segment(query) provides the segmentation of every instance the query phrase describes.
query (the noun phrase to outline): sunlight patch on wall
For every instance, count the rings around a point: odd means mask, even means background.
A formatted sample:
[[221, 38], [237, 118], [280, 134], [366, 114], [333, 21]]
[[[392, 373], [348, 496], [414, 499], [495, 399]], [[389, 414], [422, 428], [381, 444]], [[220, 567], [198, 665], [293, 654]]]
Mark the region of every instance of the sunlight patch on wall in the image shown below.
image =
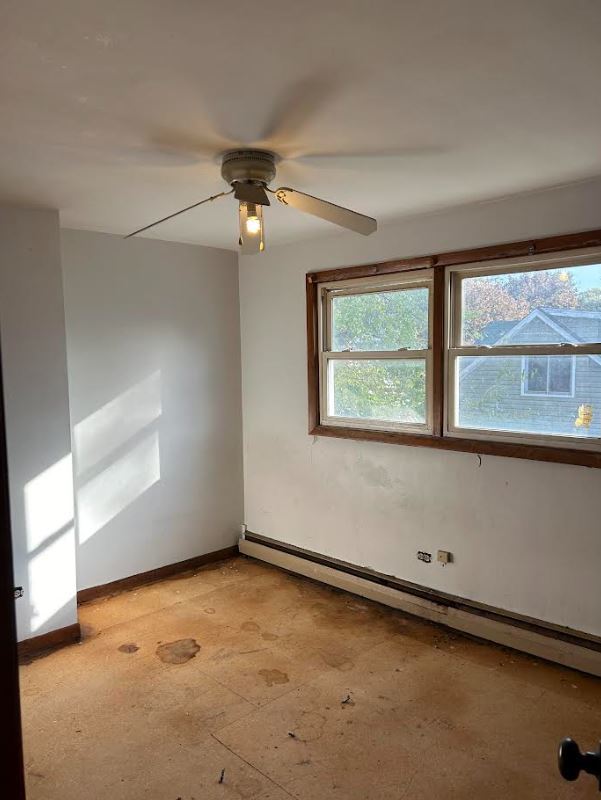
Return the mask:
[[79, 489], [78, 494], [78, 535], [80, 544], [85, 542], [160, 479], [159, 433], [155, 431], [146, 437]]
[[24, 497], [27, 543], [28, 552], [32, 552], [46, 540], [72, 522], [74, 513], [73, 492], [72, 457], [68, 454], [26, 484], [24, 488]]
[[74, 527], [70, 527], [31, 558], [28, 565], [29, 597], [32, 609], [30, 628], [33, 634], [37, 631], [67, 604], [74, 601], [74, 588], [76, 584], [76, 569], [74, 553], [75, 542]]
[[161, 395], [160, 386], [161, 374], [159, 369], [109, 402], [74, 426], [73, 434], [77, 473], [82, 474], [108, 456], [161, 415]]

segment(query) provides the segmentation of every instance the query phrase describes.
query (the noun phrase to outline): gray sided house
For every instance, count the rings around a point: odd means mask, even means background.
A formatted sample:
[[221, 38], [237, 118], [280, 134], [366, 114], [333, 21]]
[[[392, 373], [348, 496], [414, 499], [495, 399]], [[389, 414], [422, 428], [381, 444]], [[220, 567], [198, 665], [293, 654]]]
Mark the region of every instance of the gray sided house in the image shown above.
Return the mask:
[[[601, 356], [569, 356], [550, 356], [463, 358], [459, 365], [459, 425], [468, 427], [544, 433], [592, 438], [601, 437]], [[542, 307], [532, 310], [523, 320], [492, 322], [485, 328], [478, 345], [517, 344], [579, 343], [601, 340], [601, 311], [585, 311]], [[578, 409], [585, 405], [584, 415]], [[592, 408], [592, 420], [588, 413]]]

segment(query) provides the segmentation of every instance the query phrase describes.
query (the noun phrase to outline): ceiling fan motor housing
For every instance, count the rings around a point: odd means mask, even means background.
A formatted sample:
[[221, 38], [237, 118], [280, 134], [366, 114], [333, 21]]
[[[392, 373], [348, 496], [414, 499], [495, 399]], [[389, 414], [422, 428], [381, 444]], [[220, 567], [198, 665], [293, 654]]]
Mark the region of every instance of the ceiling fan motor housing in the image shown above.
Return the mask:
[[224, 180], [230, 185], [236, 182], [257, 182], [267, 185], [273, 180], [276, 174], [275, 157], [273, 153], [259, 150], [236, 150], [224, 153], [222, 162], [221, 173]]

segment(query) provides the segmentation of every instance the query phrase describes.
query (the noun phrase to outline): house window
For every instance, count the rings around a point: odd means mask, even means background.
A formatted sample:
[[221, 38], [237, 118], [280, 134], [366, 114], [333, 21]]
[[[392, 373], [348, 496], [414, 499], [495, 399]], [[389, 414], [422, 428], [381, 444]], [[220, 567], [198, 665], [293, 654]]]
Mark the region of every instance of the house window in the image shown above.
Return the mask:
[[522, 376], [522, 395], [553, 397], [573, 397], [575, 389], [574, 383], [575, 373], [575, 356], [530, 356], [523, 359]]
[[309, 429], [312, 434], [580, 464], [601, 467], [601, 230], [547, 239], [306, 274], [307, 298]]
[[432, 271], [421, 271], [390, 277], [324, 284], [320, 286], [322, 348], [320, 361], [321, 417], [327, 425], [428, 433], [432, 431], [432, 394], [431, 307]]

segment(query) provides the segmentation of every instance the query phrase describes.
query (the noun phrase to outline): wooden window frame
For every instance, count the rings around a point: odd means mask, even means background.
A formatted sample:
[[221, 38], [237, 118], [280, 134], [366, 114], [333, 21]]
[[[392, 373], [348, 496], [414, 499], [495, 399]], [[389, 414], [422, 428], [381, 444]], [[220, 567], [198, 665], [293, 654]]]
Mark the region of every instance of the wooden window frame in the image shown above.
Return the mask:
[[[310, 435], [434, 448], [443, 450], [500, 456], [601, 468], [601, 450], [584, 449], [582, 443], [577, 447], [512, 442], [466, 435], [448, 435], [445, 423], [446, 354], [447, 350], [449, 315], [447, 304], [450, 268], [459, 266], [578, 250], [601, 247], [601, 228], [591, 231], [529, 240], [485, 247], [369, 264], [310, 272], [306, 276], [307, 365], [308, 369], [308, 431]], [[433, 270], [432, 311], [432, 414], [433, 434], [321, 424], [320, 358], [320, 309], [318, 288], [320, 284], [421, 270]]]

